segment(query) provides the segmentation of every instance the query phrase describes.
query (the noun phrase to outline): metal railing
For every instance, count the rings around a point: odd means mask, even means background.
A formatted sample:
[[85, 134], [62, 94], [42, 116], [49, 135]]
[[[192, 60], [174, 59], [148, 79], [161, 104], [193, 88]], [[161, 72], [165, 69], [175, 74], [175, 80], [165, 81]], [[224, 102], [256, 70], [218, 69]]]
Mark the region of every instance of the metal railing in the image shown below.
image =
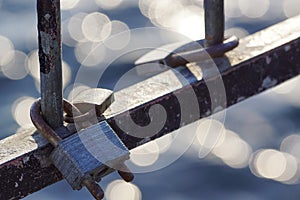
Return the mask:
[[[216, 77], [206, 74], [205, 61], [201, 61], [197, 63], [197, 67], [207, 75], [205, 82], [201, 77], [196, 77], [191, 66], [187, 66], [184, 70], [185, 77], [189, 77], [189, 85], [184, 85], [171, 83], [167, 85], [168, 91], [164, 90], [158, 97], [150, 94], [157, 94], [157, 88], [152, 87], [152, 83], [160, 80], [163, 82], [167, 78], [165, 73], [160, 74], [134, 85], [124, 89], [115, 103], [120, 106], [118, 114], [107, 111], [104, 114], [108, 122], [123, 142], [129, 149], [133, 149], [152, 140], [154, 140], [197, 120], [211, 115], [220, 110], [211, 110], [211, 97], [205, 85], [209, 82], [213, 83]], [[254, 34], [240, 40], [239, 46], [235, 49], [227, 53], [223, 57], [215, 58], [214, 61], [220, 71], [221, 77], [223, 80], [226, 93], [227, 103], [221, 109], [225, 109], [244, 100], [260, 93], [300, 74], [300, 59], [299, 55], [300, 49], [300, 15], [280, 23]], [[1, 191], [6, 191], [0, 193], [0, 199], [19, 199], [41, 189], [62, 179], [61, 173], [48, 161], [48, 156], [53, 147], [34, 129], [28, 129], [0, 141], [1, 146], [0, 151], [0, 185]], [[142, 114], [147, 115], [147, 111], [152, 105], [158, 103], [162, 105], [166, 108], [168, 118], [164, 126], [160, 132], [148, 138], [138, 138], [129, 135], [119, 128], [116, 121], [126, 121], [128, 117], [136, 118]], [[174, 92], [184, 95], [188, 90], [193, 90], [196, 95], [201, 115], [198, 117], [192, 117], [182, 122], [178, 122], [177, 117], [180, 113]], [[208, 31], [206, 37], [208, 46], [223, 41], [223, 34], [213, 28], [206, 27]], [[133, 97], [137, 90], [139, 90], [141, 85], [148, 87], [149, 95], [140, 98], [137, 104]], [[52, 64], [59, 67], [60, 53], [60, 40], [57, 38], [57, 51], [53, 53], [57, 60]], [[45, 110], [49, 110], [53, 109], [53, 105], [49, 104], [49, 95], [45, 95]], [[38, 6], [39, 18], [48, 18], [42, 12], [42, 8]], [[47, 58], [42, 55], [39, 60], [46, 65], [44, 67], [52, 63], [47, 63]], [[133, 106], [130, 109], [121, 103], [126, 100]], [[59, 10], [57, 9], [52, 13], [59, 18]], [[22, 182], [15, 188], [15, 183], [19, 181], [22, 176]], [[61, 119], [56, 119], [53, 125], [55, 128], [57, 121], [61, 123]], [[52, 78], [45, 76], [44, 80], [52, 80]], [[47, 90], [53, 86], [46, 85], [44, 86]], [[61, 97], [54, 97], [60, 101]], [[42, 40], [40, 31], [39, 40]], [[60, 113], [60, 104], [57, 109]], [[39, 4], [44, 1], [38, 0]], [[214, 14], [210, 17], [217, 17]], [[50, 1], [56, 3], [60, 1]], [[279, 34], [277, 30], [282, 30]], [[169, 73], [174, 73], [171, 69]], [[120, 93], [116, 91], [116, 96]], [[260, 43], [264, 42], [263, 47]], [[146, 118], [143, 122], [147, 123]], [[220, 23], [221, 27], [225, 25]], [[251, 42], [251, 46], [247, 45]], [[210, 40], [211, 37], [215, 39]]]

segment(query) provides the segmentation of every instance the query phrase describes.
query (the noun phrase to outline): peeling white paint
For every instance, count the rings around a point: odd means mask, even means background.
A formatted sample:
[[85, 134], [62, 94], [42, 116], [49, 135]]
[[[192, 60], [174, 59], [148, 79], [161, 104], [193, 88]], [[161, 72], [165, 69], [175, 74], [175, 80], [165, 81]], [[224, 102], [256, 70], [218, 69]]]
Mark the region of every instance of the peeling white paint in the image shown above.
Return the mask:
[[152, 138], [147, 137], [145, 138], [139, 142], [138, 141], [137, 146], [141, 146], [141, 145], [146, 143], [152, 140], [150, 139]]
[[268, 76], [263, 80], [262, 87], [266, 89], [267, 88], [269, 88], [276, 85], [278, 81], [276, 79], [272, 79], [272, 78]]
[[214, 108], [214, 113], [221, 111], [224, 109], [222, 106], [216, 106], [218, 107]]
[[271, 63], [272, 59], [270, 56], [266, 56], [266, 63], [269, 64]]
[[27, 156], [23, 158], [23, 163], [26, 164], [29, 160], [30, 159], [29, 156]]
[[44, 17], [48, 22], [51, 16], [50, 14], [46, 14]]
[[243, 97], [239, 97], [237, 100], [237, 102], [240, 102], [246, 99], [246, 97], [242, 96]]
[[291, 48], [291, 46], [290, 45], [286, 45], [284, 48], [284, 49], [286, 52], [290, 50]]
[[209, 110], [204, 114], [207, 116], [211, 115], [211, 111]]
[[16, 181], [15, 184], [15, 188], [19, 187], [19, 185]]
[[51, 35], [42, 31], [40, 33], [42, 40], [41, 39], [41, 44], [43, 51], [45, 54], [49, 54], [50, 52], [50, 46], [52, 39], [51, 40]]
[[21, 174], [21, 178], [20, 176], [19, 180], [21, 183], [23, 180], [24, 174]]

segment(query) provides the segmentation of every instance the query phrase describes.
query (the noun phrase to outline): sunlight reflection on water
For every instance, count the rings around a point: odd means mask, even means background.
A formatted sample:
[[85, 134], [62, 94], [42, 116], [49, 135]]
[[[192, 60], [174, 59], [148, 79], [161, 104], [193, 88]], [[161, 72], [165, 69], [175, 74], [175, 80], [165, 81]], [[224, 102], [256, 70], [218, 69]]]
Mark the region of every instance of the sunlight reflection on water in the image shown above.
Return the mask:
[[[82, 65], [92, 68], [101, 65], [105, 60], [108, 50], [115, 51], [126, 47], [131, 37], [129, 30], [144, 14], [143, 26], [153, 25], [162, 28], [167, 28], [193, 39], [199, 39], [204, 37], [204, 15], [202, 7], [204, 1], [172, 0], [161, 1], [155, 0], [126, 1], [122, 0], [62, 0], [61, 4], [63, 12], [63, 44], [69, 47], [67, 57], [63, 64], [65, 95], [68, 99], [89, 87], [84, 85], [73, 85], [72, 80], [76, 66]], [[197, 130], [196, 143], [193, 147], [196, 151], [203, 147], [211, 149], [210, 159], [202, 159], [201, 162], [216, 163], [236, 169], [249, 167], [254, 175], [287, 184], [295, 184], [299, 182], [300, 144], [299, 134], [288, 134], [281, 141], [280, 151], [274, 147], [265, 149], [259, 145], [264, 145], [268, 146], [266, 138], [276, 136], [273, 128], [274, 122], [270, 123], [259, 112], [248, 113], [244, 120], [247, 125], [243, 127], [236, 125], [238, 131], [234, 131], [217, 121], [213, 121], [209, 132], [207, 126], [208, 121], [200, 123]], [[28, 96], [20, 92], [21, 97], [8, 103], [15, 123], [23, 128], [32, 126], [29, 116], [29, 108], [34, 100], [33, 96], [39, 96], [39, 81], [37, 47], [29, 44], [36, 44], [36, 34], [32, 34], [32, 30], [36, 31], [34, 19], [35, 14], [32, 9], [25, 10], [27, 19], [32, 19], [27, 28], [31, 30], [27, 34], [17, 31], [15, 25], [23, 14], [10, 11], [11, 6], [19, 6], [21, 10], [25, 4], [19, 1], [9, 4], [5, 1], [0, 1], [1, 15], [4, 25], [0, 30], [0, 68], [1, 78], [23, 81], [30, 76], [31, 84], [27, 86], [37, 89]], [[299, 0], [274, 1], [266, 0], [242, 0], [234, 1], [226, 0], [226, 10], [227, 34], [234, 34], [243, 37], [254, 31], [246, 25], [240, 25], [234, 22], [244, 23], [253, 20], [261, 20], [273, 22], [274, 18], [284, 19], [300, 13]], [[173, 139], [169, 137], [148, 144], [132, 151], [131, 161], [138, 166], [147, 166], [154, 165], [161, 153], [166, 153]], [[142, 193], [138, 186], [117, 180], [110, 183], [107, 187], [107, 199], [142, 199]], [[285, 103], [300, 108], [299, 95], [297, 88], [299, 77], [273, 90], [273, 95], [275, 94], [282, 98]], [[240, 136], [246, 129], [253, 133], [252, 139], [257, 140], [258, 146], [254, 146], [249, 138]], [[131, 16], [119, 17], [127, 8], [134, 12]], [[129, 32], [120, 38], [105, 39], [123, 32]], [[35, 195], [31, 195], [25, 199], [35, 199]], [[151, 199], [152, 195], [147, 195], [144, 199]], [[86, 198], [84, 194], [77, 199]], [[46, 195], [50, 195], [45, 191], [41, 191]], [[275, 12], [273, 8], [281, 9]], [[164, 180], [159, 180], [158, 185]], [[29, 2], [34, 4], [34, 0]]]

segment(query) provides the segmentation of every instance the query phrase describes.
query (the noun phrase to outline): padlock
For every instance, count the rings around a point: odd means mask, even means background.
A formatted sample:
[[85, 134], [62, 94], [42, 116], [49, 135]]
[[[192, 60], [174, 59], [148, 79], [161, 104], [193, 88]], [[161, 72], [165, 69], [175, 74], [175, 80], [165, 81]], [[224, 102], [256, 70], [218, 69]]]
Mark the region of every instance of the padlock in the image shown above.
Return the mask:
[[[31, 107], [30, 115], [33, 123], [36, 127], [48, 140], [54, 147], [54, 149], [50, 156], [52, 162], [71, 186], [73, 189], [78, 190], [85, 186], [93, 195], [97, 199], [102, 199], [104, 195], [102, 188], [95, 183], [100, 181], [102, 177], [110, 173], [115, 170], [117, 170], [121, 177], [127, 182], [132, 181], [133, 175], [129, 170], [124, 163], [129, 157], [129, 151], [116, 134], [109, 124], [104, 120], [96, 124], [83, 129], [76, 133], [68, 137], [63, 139], [53, 130], [49, 126], [43, 119], [41, 115], [41, 109], [40, 100], [38, 100]], [[71, 112], [73, 112], [75, 117], [85, 119], [80, 116], [80, 110], [64, 99], [64, 109], [67, 114], [72, 115]], [[104, 94], [103, 98], [108, 99]], [[107, 93], [107, 97], [112, 95]]]
[[59, 142], [57, 147], [53, 151], [50, 157], [53, 163], [63, 175], [67, 182], [71, 185], [73, 189], [78, 190], [82, 189], [82, 181], [85, 179], [91, 179], [97, 181], [106, 174], [110, 172], [111, 169], [116, 169], [128, 159], [129, 159], [129, 151], [127, 148], [118, 137], [105, 120], [100, 123], [87, 128]]

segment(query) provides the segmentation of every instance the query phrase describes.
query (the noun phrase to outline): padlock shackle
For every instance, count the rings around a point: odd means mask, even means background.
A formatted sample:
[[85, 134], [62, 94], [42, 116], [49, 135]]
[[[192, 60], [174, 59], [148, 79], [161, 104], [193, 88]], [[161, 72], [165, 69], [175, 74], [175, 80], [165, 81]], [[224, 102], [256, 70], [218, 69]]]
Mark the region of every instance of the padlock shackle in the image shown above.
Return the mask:
[[[48, 124], [44, 119], [42, 116], [41, 111], [41, 99], [37, 99], [33, 104], [31, 107], [30, 112], [30, 116], [32, 121], [34, 125], [41, 134], [42, 134], [55, 148], [58, 144], [62, 139]], [[81, 115], [81, 112], [74, 106], [71, 103], [64, 99], [63, 102], [63, 108], [65, 112], [69, 115], [73, 115], [78, 116], [76, 115]]]
[[31, 107], [30, 112], [30, 116], [32, 121], [34, 125], [41, 134], [55, 147], [59, 145], [58, 144], [62, 139], [62, 138], [58, 136], [54, 130], [46, 123], [41, 114], [41, 99], [39, 99], [35, 101]]

